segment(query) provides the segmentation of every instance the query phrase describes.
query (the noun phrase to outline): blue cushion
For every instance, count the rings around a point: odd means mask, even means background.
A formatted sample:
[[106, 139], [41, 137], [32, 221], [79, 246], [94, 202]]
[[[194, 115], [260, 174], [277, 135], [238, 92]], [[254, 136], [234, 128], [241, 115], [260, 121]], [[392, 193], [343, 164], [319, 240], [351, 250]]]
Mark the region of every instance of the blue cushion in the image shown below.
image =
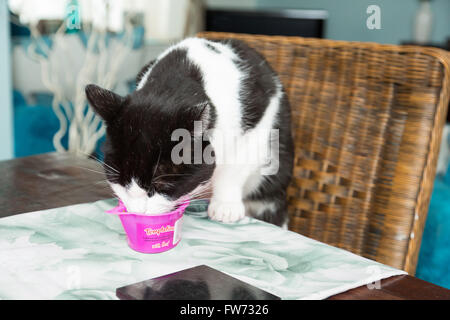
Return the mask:
[[436, 177], [423, 237], [416, 274], [417, 277], [441, 286], [450, 289], [450, 196], [450, 170], [447, 170], [446, 175]]

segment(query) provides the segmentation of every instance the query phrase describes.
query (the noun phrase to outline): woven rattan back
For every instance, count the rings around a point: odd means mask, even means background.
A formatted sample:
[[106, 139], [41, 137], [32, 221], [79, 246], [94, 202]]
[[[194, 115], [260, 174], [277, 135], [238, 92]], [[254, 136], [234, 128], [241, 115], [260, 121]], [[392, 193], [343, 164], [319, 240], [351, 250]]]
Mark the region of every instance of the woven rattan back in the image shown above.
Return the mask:
[[449, 57], [447, 52], [437, 49], [289, 37], [249, 35], [224, 33], [201, 33], [200, 36], [212, 39], [234, 38], [242, 40], [265, 56], [282, 80], [292, 108], [293, 133], [295, 141], [295, 158], [293, 179], [288, 191], [290, 224], [289, 229], [331, 245], [343, 248], [363, 256], [407, 271], [414, 274], [433, 183], [441, 133], [446, 115], [449, 96]]

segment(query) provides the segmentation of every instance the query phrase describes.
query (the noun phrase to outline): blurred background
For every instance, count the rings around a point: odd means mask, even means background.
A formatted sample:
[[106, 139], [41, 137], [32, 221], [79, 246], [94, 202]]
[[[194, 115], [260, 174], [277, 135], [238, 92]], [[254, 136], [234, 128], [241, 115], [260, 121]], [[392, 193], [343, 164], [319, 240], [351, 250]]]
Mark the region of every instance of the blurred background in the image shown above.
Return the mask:
[[[104, 140], [104, 128], [101, 120], [90, 111], [84, 95], [84, 85], [94, 83], [124, 95], [134, 90], [136, 75], [142, 67], [174, 42], [203, 30], [259, 34], [272, 34], [394, 44], [412, 44], [438, 47], [450, 51], [450, 0], [275, 0], [68, 0], [0, 0], [0, 160], [55, 151], [70, 152], [102, 158], [101, 146]], [[416, 276], [450, 289], [450, 174], [448, 168], [450, 157], [448, 124], [444, 131], [435, 184], [420, 254]]]

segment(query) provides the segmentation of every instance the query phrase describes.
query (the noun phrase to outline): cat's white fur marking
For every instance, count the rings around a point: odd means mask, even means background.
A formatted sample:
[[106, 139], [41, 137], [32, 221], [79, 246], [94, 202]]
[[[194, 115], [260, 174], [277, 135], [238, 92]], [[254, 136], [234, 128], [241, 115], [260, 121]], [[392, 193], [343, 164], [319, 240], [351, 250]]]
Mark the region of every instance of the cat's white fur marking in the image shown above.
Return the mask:
[[[204, 39], [196, 38], [188, 38], [167, 49], [159, 56], [157, 60], [161, 59], [171, 51], [178, 48], [187, 49], [187, 58], [199, 68], [203, 78], [205, 91], [215, 108], [217, 115], [216, 125], [210, 137], [210, 141], [214, 149], [217, 164], [211, 180], [213, 194], [208, 210], [209, 216], [213, 219], [225, 222], [233, 222], [245, 217], [245, 206], [242, 198], [252, 193], [259, 185], [263, 178], [260, 172], [262, 165], [266, 163], [267, 158], [260, 158], [258, 163], [227, 163], [227, 159], [237, 159], [240, 153], [266, 155], [269, 148], [269, 142], [270, 132], [276, 119], [282, 95], [281, 86], [277, 80], [278, 87], [259, 123], [252, 129], [244, 133], [241, 127], [242, 112], [239, 93], [246, 75], [244, 71], [240, 70], [235, 63], [239, 58], [230, 46], [220, 43], [210, 42]], [[170, 201], [163, 196], [156, 194], [151, 197], [142, 194], [141, 189], [134, 180], [131, 185], [124, 188], [117, 185], [112, 185], [113, 190], [123, 200], [129, 211], [145, 208], [146, 213], [161, 213], [157, 210], [170, 206]], [[137, 87], [138, 91], [144, 86], [151, 72], [151, 66], [145, 73]], [[226, 133], [234, 136], [231, 144], [224, 143], [219, 135]], [[214, 46], [220, 53], [215, 52], [206, 46], [207, 43]]]
[[125, 187], [118, 184], [110, 184], [112, 189], [116, 194], [123, 202], [129, 212], [143, 213], [150, 214], [157, 214], [164, 213], [172, 209], [174, 203], [168, 199], [164, 196], [160, 194], [156, 193], [150, 197], [148, 197], [147, 192], [139, 186], [137, 182], [133, 178], [131, 183]]
[[191, 38], [185, 40], [180, 43], [180, 47], [187, 49], [187, 57], [199, 68], [202, 75], [205, 91], [212, 103], [216, 106], [217, 118], [217, 122], [215, 128], [221, 130], [230, 130], [241, 131], [240, 125], [242, 116], [239, 98], [239, 93], [241, 86], [241, 80], [244, 76], [233, 61], [238, 59], [235, 53], [227, 46], [220, 44], [215, 45], [220, 48], [221, 53], [219, 54], [206, 47], [207, 40], [195, 38]]

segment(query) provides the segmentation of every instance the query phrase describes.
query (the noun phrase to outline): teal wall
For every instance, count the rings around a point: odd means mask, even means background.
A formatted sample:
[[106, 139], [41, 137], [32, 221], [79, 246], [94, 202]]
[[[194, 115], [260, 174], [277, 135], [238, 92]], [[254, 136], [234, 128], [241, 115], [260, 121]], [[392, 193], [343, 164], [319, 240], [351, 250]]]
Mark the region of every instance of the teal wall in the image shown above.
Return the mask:
[[[338, 40], [361, 41], [370, 41], [384, 43], [398, 44], [403, 41], [412, 40], [413, 32], [413, 24], [417, 8], [419, 7], [419, 0], [308, 0], [256, 0], [256, 6], [259, 8], [286, 8], [309, 9], [324, 9], [328, 11], [329, 15], [326, 27], [325, 34], [326, 38]], [[434, 26], [432, 34], [432, 42], [437, 42], [441, 43], [445, 42], [447, 37], [450, 37], [450, 0], [432, 0], [431, 4], [434, 17]], [[366, 26], [366, 20], [368, 16], [366, 10], [369, 5], [378, 5], [381, 10], [381, 30], [369, 30]]]
[[11, 65], [9, 14], [7, 8], [7, 0], [0, 0], [0, 160], [8, 159], [13, 157], [12, 109]]

